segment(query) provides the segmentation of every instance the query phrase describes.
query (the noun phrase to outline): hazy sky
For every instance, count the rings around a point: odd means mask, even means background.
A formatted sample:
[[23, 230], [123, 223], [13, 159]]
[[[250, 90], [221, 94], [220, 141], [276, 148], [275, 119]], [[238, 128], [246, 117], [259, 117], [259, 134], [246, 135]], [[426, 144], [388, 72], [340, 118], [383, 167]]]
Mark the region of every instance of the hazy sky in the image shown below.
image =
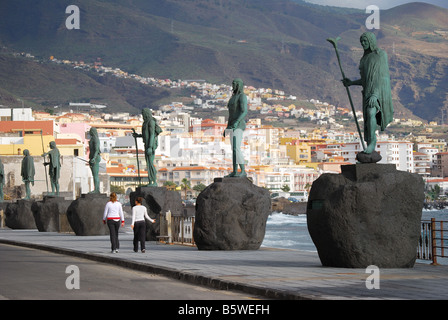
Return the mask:
[[[316, 4], [325, 5], [363, 9], [370, 5], [374, 5], [378, 6], [380, 10], [383, 9], [388, 9], [400, 5], [407, 3], [414, 2], [418, 1], [400, 0], [340, 0], [305, 0], [305, 1]], [[417, 2], [424, 2], [436, 5], [444, 8], [448, 8], [448, 0], [421, 0]]]

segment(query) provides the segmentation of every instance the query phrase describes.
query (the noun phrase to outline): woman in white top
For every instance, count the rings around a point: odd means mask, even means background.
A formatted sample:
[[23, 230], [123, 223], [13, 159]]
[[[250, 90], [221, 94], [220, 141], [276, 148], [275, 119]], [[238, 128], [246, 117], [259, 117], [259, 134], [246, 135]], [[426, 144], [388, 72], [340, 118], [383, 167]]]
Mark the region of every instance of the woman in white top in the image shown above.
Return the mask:
[[141, 250], [143, 254], [145, 251], [146, 229], [146, 223], [145, 218], [149, 220], [150, 222], [155, 223], [155, 219], [152, 219], [148, 216], [146, 207], [142, 205], [143, 198], [138, 196], [135, 201], [135, 205], [132, 209], [132, 218], [131, 227], [134, 232], [134, 238], [133, 240], [134, 252], [138, 252], [138, 242], [140, 242]]
[[121, 226], [124, 226], [124, 216], [121, 203], [117, 201], [117, 197], [116, 193], [111, 193], [110, 197], [110, 201], [106, 204], [103, 216], [103, 223], [106, 224], [106, 219], [108, 228], [109, 226], [111, 246], [112, 253], [118, 253], [119, 245], [118, 235], [118, 231], [120, 227], [120, 220], [121, 222]]

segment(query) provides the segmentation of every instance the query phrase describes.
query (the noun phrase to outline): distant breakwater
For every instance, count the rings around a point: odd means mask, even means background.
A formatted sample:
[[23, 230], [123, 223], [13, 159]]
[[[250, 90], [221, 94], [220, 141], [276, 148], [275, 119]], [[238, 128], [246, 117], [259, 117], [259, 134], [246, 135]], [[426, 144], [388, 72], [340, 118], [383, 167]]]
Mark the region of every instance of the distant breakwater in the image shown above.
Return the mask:
[[306, 214], [306, 210], [307, 202], [292, 202], [287, 199], [283, 197], [279, 197], [279, 198], [272, 199], [271, 206], [272, 213], [273, 212], [281, 212], [284, 214], [293, 215]]

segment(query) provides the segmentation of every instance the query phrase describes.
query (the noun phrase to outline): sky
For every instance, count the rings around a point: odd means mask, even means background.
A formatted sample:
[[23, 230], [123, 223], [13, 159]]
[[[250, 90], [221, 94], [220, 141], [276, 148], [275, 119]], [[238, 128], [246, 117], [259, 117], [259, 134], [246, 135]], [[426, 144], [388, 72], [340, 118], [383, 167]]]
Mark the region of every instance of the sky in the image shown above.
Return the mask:
[[424, 2], [439, 6], [448, 9], [448, 0], [416, 0], [412, 1], [406, 0], [349, 0], [304, 0], [307, 2], [323, 5], [327, 5], [341, 7], [347, 7], [360, 9], [364, 9], [370, 5], [376, 5], [381, 10], [387, 9], [401, 5], [406, 3], [415, 2]]

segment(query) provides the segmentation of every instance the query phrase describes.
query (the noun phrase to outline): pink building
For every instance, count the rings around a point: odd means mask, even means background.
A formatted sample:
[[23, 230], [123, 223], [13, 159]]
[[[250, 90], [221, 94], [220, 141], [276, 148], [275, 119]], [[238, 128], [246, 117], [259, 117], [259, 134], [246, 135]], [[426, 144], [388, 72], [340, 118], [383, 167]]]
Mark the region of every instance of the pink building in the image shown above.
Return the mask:
[[74, 123], [63, 123], [59, 125], [59, 133], [62, 135], [69, 135], [74, 134], [78, 135], [83, 144], [87, 143], [86, 142], [86, 136], [89, 130], [90, 130], [90, 126], [85, 123], [78, 122]]

